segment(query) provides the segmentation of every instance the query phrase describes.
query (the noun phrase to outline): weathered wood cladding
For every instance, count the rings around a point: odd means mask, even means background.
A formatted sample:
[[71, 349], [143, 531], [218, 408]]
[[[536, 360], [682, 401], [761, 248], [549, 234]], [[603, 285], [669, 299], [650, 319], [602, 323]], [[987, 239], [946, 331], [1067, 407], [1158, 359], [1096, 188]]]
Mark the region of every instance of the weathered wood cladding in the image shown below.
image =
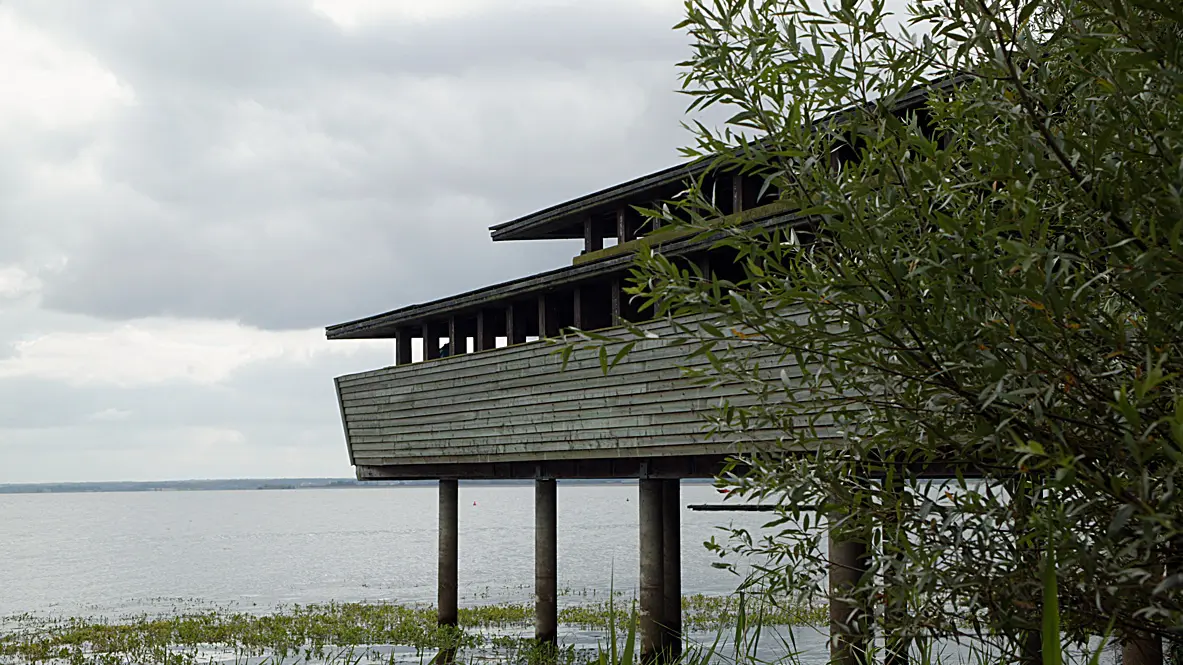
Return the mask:
[[[704, 387], [685, 377], [682, 368], [706, 365], [705, 358], [687, 359], [690, 347], [668, 346], [663, 338], [643, 341], [605, 376], [598, 355], [585, 351], [574, 354], [564, 371], [555, 346], [541, 341], [467, 356], [393, 367], [340, 377], [337, 382], [351, 458], [357, 465], [384, 466], [394, 465], [684, 455], [723, 455], [735, 452], [735, 441], [707, 439], [704, 416], [725, 398], [733, 404], [750, 404], [754, 398], [737, 386]], [[734, 343], [760, 359], [771, 380], [783, 367], [790, 378], [801, 377], [799, 368], [782, 364], [772, 349], [736, 339]], [[672, 332], [667, 323], [650, 324], [653, 333], [667, 337]], [[763, 441], [773, 441], [780, 432], [770, 431], [755, 433]], [[804, 416], [795, 424], [808, 426]], [[827, 426], [825, 417], [816, 424]]]

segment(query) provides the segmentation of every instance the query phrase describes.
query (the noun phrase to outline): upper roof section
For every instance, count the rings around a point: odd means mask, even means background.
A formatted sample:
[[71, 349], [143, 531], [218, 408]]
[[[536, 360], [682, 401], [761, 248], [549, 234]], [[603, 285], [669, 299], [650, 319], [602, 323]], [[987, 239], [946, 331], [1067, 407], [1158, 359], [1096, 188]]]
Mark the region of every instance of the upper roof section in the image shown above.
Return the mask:
[[[715, 160], [703, 159], [653, 173], [561, 204], [491, 228], [493, 240], [511, 240], [584, 237], [584, 252], [574, 258], [572, 265], [426, 303], [412, 305], [329, 327], [326, 332], [329, 339], [387, 338], [396, 336], [400, 329], [429, 327], [459, 317], [468, 319], [482, 312], [505, 310], [509, 306], [554, 296], [563, 300], [577, 291], [601, 295], [608, 291], [619, 292], [619, 278], [627, 273], [634, 261], [633, 253], [643, 245], [659, 247], [664, 255], [692, 257], [710, 251], [712, 243], [676, 227], [662, 227], [645, 221], [629, 206], [651, 206], [674, 197], [685, 188], [688, 178], [702, 176], [717, 196], [716, 203], [721, 215], [742, 224], [782, 224], [801, 223], [803, 219], [782, 200], [775, 188], [763, 189], [757, 176], [721, 172], [705, 173]], [[893, 111], [900, 113], [917, 107], [931, 92], [945, 90], [960, 83], [965, 78], [947, 78], [918, 87], [894, 100]], [[615, 237], [616, 243], [605, 247], [604, 238]], [[847, 111], [830, 117], [841, 118]]]
[[[614, 216], [623, 208], [634, 205], [650, 205], [655, 201], [671, 199], [684, 189], [688, 178], [698, 176], [709, 169], [712, 160], [705, 158], [678, 165], [582, 196], [489, 228], [493, 241], [548, 239], [575, 239], [585, 237], [585, 224], [589, 219], [596, 227], [615, 228]], [[893, 112], [903, 112], [924, 102], [930, 93], [950, 88], [965, 80], [965, 76], [950, 76], [919, 85], [899, 97], [893, 105]], [[818, 124], [846, 115], [856, 109], [849, 108], [819, 120]]]
[[643, 201], [647, 203], [671, 198], [683, 189], [688, 177], [697, 176], [708, 168], [708, 160], [694, 162], [675, 166], [653, 173], [561, 203], [507, 222], [490, 227], [493, 241], [514, 240], [584, 238], [584, 220], [604, 218], [606, 222], [613, 217], [621, 206]]

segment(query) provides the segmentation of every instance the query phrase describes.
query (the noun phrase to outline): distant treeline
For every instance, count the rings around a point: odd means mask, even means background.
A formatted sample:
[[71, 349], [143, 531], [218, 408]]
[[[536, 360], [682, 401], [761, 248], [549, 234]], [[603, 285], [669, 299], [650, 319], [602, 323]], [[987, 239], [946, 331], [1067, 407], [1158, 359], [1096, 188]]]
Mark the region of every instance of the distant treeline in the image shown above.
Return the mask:
[[[53, 493], [110, 492], [265, 490], [356, 488], [371, 488], [397, 486], [434, 486], [436, 481], [368, 481], [362, 482], [349, 478], [282, 478], [278, 479], [232, 479], [206, 480], [86, 482], [37, 483], [21, 484], [0, 484], [0, 494]], [[627, 484], [636, 481], [618, 480], [580, 480], [562, 481], [566, 484]], [[532, 481], [470, 481], [463, 484], [484, 485], [529, 485]]]

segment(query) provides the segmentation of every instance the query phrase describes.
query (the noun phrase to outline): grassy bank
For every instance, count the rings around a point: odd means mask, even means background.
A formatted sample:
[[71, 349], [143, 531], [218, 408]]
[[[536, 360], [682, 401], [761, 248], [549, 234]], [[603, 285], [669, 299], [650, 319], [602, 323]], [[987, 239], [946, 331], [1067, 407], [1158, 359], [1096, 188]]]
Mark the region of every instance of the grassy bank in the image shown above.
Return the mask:
[[[438, 627], [432, 607], [365, 603], [334, 604], [285, 607], [264, 615], [222, 610], [198, 611], [167, 616], [139, 616], [116, 621], [92, 618], [47, 619], [30, 616], [10, 618], [8, 630], [0, 635], [0, 663], [66, 663], [82, 665], [113, 665], [127, 663], [153, 663], [180, 665], [215, 662], [268, 663], [318, 662], [323, 663], [419, 662], [444, 647], [504, 662], [526, 662], [533, 660], [530, 640], [520, 638], [533, 626], [533, 606], [513, 604], [490, 605], [460, 609], [458, 630]], [[740, 605], [735, 598], [694, 596], [683, 599], [686, 630], [712, 630], [735, 623]], [[606, 631], [614, 608], [605, 602], [567, 607], [559, 613], [563, 625], [587, 630]], [[765, 625], [817, 624], [824, 619], [824, 609], [789, 608], [768, 611], [758, 619]], [[614, 609], [618, 626], [627, 622], [630, 604], [617, 602]], [[560, 661], [575, 662], [593, 655], [566, 648]]]

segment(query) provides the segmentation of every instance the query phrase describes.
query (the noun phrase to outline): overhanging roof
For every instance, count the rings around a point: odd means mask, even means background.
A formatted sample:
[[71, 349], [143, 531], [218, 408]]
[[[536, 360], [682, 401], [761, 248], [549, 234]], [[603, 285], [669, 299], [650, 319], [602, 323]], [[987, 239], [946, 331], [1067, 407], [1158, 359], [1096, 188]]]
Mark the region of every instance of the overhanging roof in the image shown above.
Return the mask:
[[493, 241], [559, 238], [583, 238], [582, 220], [586, 216], [617, 207], [624, 201], [641, 199], [649, 201], [658, 198], [672, 196], [688, 177], [695, 176], [706, 170], [709, 164], [707, 159], [667, 168], [545, 209], [489, 228]]
[[[583, 238], [583, 221], [586, 217], [611, 212], [620, 207], [635, 204], [650, 204], [655, 200], [672, 197], [679, 191], [687, 178], [699, 175], [709, 169], [712, 159], [701, 158], [687, 163], [671, 167], [549, 207], [545, 209], [490, 227], [491, 236], [494, 241], [566, 238]], [[969, 78], [962, 75], [942, 78], [918, 85], [899, 97], [893, 105], [893, 111], [905, 110], [923, 99], [932, 91], [948, 89]], [[829, 115], [817, 121], [815, 125], [840, 118], [856, 109], [849, 108]]]
[[[411, 326], [457, 314], [473, 313], [483, 307], [548, 291], [556, 287], [600, 279], [627, 270], [633, 260], [632, 252], [579, 265], [564, 267], [445, 298], [409, 306], [357, 320], [328, 327], [326, 332], [328, 339], [390, 338], [398, 327]], [[667, 168], [545, 209], [517, 219], [491, 227], [493, 240], [509, 240], [581, 237], [584, 216], [612, 210], [623, 205], [650, 203], [655, 199], [674, 195], [688, 177], [697, 176], [709, 168], [711, 160], [704, 158], [692, 162]], [[895, 101], [893, 110], [900, 111], [913, 106], [934, 90], [947, 90], [967, 80], [968, 75], [957, 75], [918, 85]], [[662, 243], [662, 252], [672, 255], [701, 249], [710, 242], [694, 243], [691, 239]], [[796, 219], [796, 214], [784, 213], [766, 218], [762, 223], [787, 223]], [[854, 112], [852, 107], [819, 120], [817, 124]]]
[[[522, 299], [563, 287], [600, 280], [623, 273], [633, 265], [634, 252], [630, 251], [583, 264], [569, 266], [509, 281], [441, 299], [409, 306], [357, 320], [328, 327], [325, 332], [328, 339], [363, 339], [392, 338], [399, 327], [417, 326], [429, 321], [437, 321], [457, 314], [466, 315], [486, 307], [491, 308], [513, 300]], [[698, 240], [695, 236], [667, 241], [660, 244], [662, 253], [668, 256], [687, 254], [708, 247], [716, 238]], [[795, 212], [785, 212], [750, 221], [772, 225], [788, 223], [801, 219]], [[637, 246], [646, 240], [639, 239]]]

